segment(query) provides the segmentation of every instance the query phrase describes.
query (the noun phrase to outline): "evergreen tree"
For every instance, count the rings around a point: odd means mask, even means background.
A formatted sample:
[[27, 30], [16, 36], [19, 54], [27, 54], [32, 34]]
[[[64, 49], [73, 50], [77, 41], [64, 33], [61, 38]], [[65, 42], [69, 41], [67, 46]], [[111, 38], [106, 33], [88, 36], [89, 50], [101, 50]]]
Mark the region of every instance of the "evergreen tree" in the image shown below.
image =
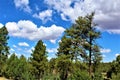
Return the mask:
[[68, 80], [68, 79], [69, 75], [68, 77], [69, 73], [73, 72], [72, 71], [72, 63], [69, 56], [64, 54], [63, 54], [59, 56], [58, 57], [56, 63], [57, 68], [60, 75], [60, 80]]
[[6, 68], [5, 74], [6, 73], [5, 77], [7, 78], [16, 79], [18, 78], [16, 77], [20, 74], [18, 74], [19, 72], [17, 68], [18, 64], [19, 64], [19, 60], [17, 56], [14, 54], [13, 53], [7, 61]]
[[57, 67], [60, 75], [60, 79], [63, 80], [67, 80], [68, 79], [68, 75], [72, 70], [72, 61], [74, 57], [75, 56], [71, 53], [73, 53], [71, 47], [72, 43], [70, 38], [68, 38], [64, 35], [62, 38], [60, 43], [59, 44], [58, 52], [57, 53], [57, 58], [58, 56], [57, 61]]
[[35, 80], [34, 77], [35, 76], [32, 76], [31, 68], [32, 70], [31, 63], [30, 65], [25, 56], [21, 55], [19, 61], [18, 68], [17, 66], [19, 76], [19, 80]]
[[49, 72], [55, 74], [56, 68], [55, 64], [56, 66], [56, 58], [52, 58], [51, 60], [50, 58], [49, 65]]
[[72, 40], [71, 39], [66, 37], [67, 36], [63, 36], [60, 43], [59, 44], [58, 53], [57, 51], [57, 56], [64, 55], [66, 55], [70, 57], [72, 61], [74, 57], [75, 56], [71, 56], [73, 55], [72, 52], [72, 48], [71, 50], [72, 41], [71, 43]]
[[8, 60], [7, 61], [6, 68], [6, 72], [5, 70], [6, 74], [5, 77], [8, 78], [10, 78], [14, 80], [35, 80], [33, 76], [30, 74], [32, 74], [31, 71], [31, 66], [27, 61], [26, 59], [22, 54], [19, 59], [15, 54], [12, 54]]
[[6, 62], [6, 60], [8, 57], [9, 52], [9, 48], [7, 44], [8, 44], [7, 41], [9, 38], [8, 36], [8, 32], [5, 26], [1, 28], [0, 29], [0, 76], [3, 76], [4, 74], [4, 73], [3, 69]]
[[42, 78], [45, 73], [45, 72], [47, 68], [46, 69], [47, 65], [47, 56], [46, 47], [43, 43], [42, 40], [39, 40], [36, 46], [35, 45], [35, 50], [33, 51], [32, 56], [30, 59], [31, 59], [31, 63], [34, 69], [33, 72], [34, 70], [34, 74], [36, 78], [37, 80], [38, 78], [38, 80]]
[[[96, 39], [100, 38], [100, 32], [96, 29], [96, 25], [97, 24], [93, 23], [93, 19], [94, 13], [90, 14], [92, 15], [88, 15], [84, 17], [80, 17], [74, 22], [76, 23], [72, 25], [71, 28], [67, 29], [65, 32], [66, 37], [70, 39], [71, 39], [72, 45], [69, 47], [71, 48], [74, 59], [77, 60], [77, 59], [79, 55], [84, 59], [88, 61], [89, 65], [89, 73], [91, 76], [92, 70], [92, 62], [97, 60], [98, 61], [97, 64], [100, 60], [95, 59], [97, 58], [101, 58], [100, 51], [98, 44], [96, 43]], [[98, 54], [100, 55], [95, 55]]]

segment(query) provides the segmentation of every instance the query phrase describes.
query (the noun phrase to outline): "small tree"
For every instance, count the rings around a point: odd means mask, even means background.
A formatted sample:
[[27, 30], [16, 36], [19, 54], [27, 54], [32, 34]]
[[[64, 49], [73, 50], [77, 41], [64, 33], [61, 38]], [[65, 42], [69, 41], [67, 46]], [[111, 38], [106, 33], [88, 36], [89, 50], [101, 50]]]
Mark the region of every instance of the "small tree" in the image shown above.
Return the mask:
[[69, 55], [65, 55], [64, 54], [60, 55], [57, 59], [57, 64], [56, 65], [60, 75], [60, 80], [68, 80], [69, 74], [72, 70], [72, 65]]
[[36, 78], [37, 80], [38, 78], [38, 80], [42, 78], [45, 73], [45, 72], [47, 68], [46, 69], [47, 65], [47, 56], [46, 47], [43, 43], [42, 40], [39, 40], [36, 46], [35, 45], [35, 50], [34, 50], [30, 59], [31, 59], [31, 63], [34, 69], [33, 71]]
[[50, 58], [49, 65], [49, 72], [55, 74], [57, 73], [55, 73], [56, 69], [56, 65], [55, 67], [56, 63], [56, 58], [52, 58], [51, 60]]
[[7, 61], [6, 68], [6, 72], [5, 70], [6, 74], [5, 77], [15, 79], [17, 79], [17, 77], [19, 74], [18, 75], [19, 71], [17, 69], [18, 63], [19, 65], [19, 60], [17, 56], [14, 54], [13, 53]]
[[74, 54], [72, 54], [72, 49], [71, 48], [72, 44], [71, 39], [66, 37], [67, 36], [63, 36], [60, 43], [59, 44], [58, 52], [57, 53], [57, 58], [58, 56], [57, 61], [57, 67], [60, 74], [60, 79], [63, 80], [67, 80], [68, 78], [68, 73], [69, 75], [72, 70], [72, 61], [74, 58]]
[[35, 80], [33, 76], [30, 74], [32, 74], [30, 70], [31, 70], [30, 66], [31, 66], [27, 61], [25, 57], [22, 55], [21, 56], [19, 59], [15, 54], [12, 54], [8, 60], [7, 61], [6, 68], [6, 72], [5, 70], [6, 74], [5, 77], [8, 78], [10, 78], [16, 80]]

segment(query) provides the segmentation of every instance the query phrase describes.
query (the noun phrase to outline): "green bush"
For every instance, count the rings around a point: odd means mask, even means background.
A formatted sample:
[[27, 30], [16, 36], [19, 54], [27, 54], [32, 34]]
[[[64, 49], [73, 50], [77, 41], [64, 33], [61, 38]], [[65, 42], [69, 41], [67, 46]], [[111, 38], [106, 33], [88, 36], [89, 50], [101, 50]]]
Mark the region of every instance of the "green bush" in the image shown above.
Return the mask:
[[68, 78], [71, 80], [90, 80], [89, 74], [87, 72], [83, 71], [74, 71], [74, 73]]
[[116, 74], [118, 75], [113, 74], [112, 76], [112, 80], [120, 80], [120, 73]]
[[101, 73], [95, 73], [93, 77], [93, 80], [104, 80]]
[[43, 80], [60, 80], [59, 75], [47, 74], [49, 75], [44, 75], [43, 78]]

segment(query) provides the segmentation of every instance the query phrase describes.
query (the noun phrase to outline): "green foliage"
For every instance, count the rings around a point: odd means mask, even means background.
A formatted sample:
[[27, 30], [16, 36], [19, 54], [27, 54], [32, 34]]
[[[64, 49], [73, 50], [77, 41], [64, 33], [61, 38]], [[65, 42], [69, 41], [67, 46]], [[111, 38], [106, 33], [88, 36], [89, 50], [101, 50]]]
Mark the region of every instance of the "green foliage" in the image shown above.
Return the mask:
[[39, 40], [36, 46], [35, 45], [35, 50], [33, 51], [32, 56], [30, 59], [31, 59], [31, 63], [33, 67], [33, 71], [34, 75], [36, 78], [37, 79], [41, 79], [45, 73], [45, 72], [47, 68], [47, 56], [46, 47], [43, 43], [42, 40]]
[[73, 62], [74, 69], [73, 70], [87, 71], [88, 69], [88, 67], [86, 63], [84, 62], [77, 61]]
[[100, 72], [96, 72], [93, 76], [93, 78], [91, 79], [96, 80], [104, 80], [104, 78], [103, 78], [101, 73]]
[[6, 76], [7, 78], [11, 77], [9, 78], [14, 78], [14, 76], [18, 75], [16, 74], [17, 72], [16, 68], [17, 70], [17, 66], [15, 65], [17, 65], [19, 61], [18, 62], [18, 57], [14, 54], [12, 54], [10, 58], [7, 60], [6, 72]]
[[93, 65], [93, 71], [94, 73], [97, 72], [99, 71], [97, 70], [100, 65], [100, 61], [102, 60], [102, 57], [100, 53], [98, 52], [99, 53], [96, 52], [92, 54], [94, 55], [92, 57]]
[[113, 73], [112, 80], [120, 80], [120, 73], [116, 74], [118, 75], [114, 74]]
[[88, 72], [77, 70], [75, 70], [72, 75], [71, 80], [91, 80], [88, 74]]
[[26, 59], [23, 55], [19, 58], [14, 54], [12, 54], [10, 58], [7, 60], [6, 71], [5, 70], [6, 74], [5, 76], [8, 78], [10, 78], [16, 80], [35, 80], [33, 76], [32, 76], [30, 71], [31, 67], [30, 69], [30, 64], [28, 63]]
[[57, 58], [57, 60], [56, 65], [58, 69], [58, 71], [60, 75], [60, 79], [63, 80], [67, 80], [68, 78], [68, 76], [72, 69], [72, 64], [70, 60], [68, 55], [63, 55], [65, 54], [61, 55]]
[[50, 58], [49, 65], [49, 72], [52, 73], [56, 70], [56, 58], [52, 58], [51, 60]]
[[67, 36], [63, 36], [60, 43], [59, 44], [58, 52], [57, 55], [59, 56], [63, 54], [65, 55], [69, 55], [70, 59], [73, 60], [74, 56], [73, 52], [72, 54], [72, 48], [71, 50], [72, 43], [71, 39], [66, 37]]
[[1, 29], [0, 27], [0, 76], [4, 76], [4, 69], [3, 69], [7, 59], [9, 52], [9, 48], [7, 44], [8, 44], [7, 41], [9, 39], [8, 35], [8, 31], [7, 31], [6, 27], [2, 27]]
[[[7, 29], [4, 27], [0, 28], [0, 75], [10, 78], [14, 80], [91, 80], [91, 76], [89, 76], [88, 71], [89, 69], [89, 73], [92, 74], [92, 70], [95, 73], [92, 77], [93, 80], [103, 80], [101, 77], [101, 72], [105, 70], [107, 72], [114, 70], [117, 74], [113, 75], [114, 77], [114, 79], [118, 79], [120, 77], [118, 77], [120, 69], [118, 68], [120, 68], [119, 63], [120, 65], [120, 57], [117, 57], [117, 58], [112, 67], [108, 66], [104, 68], [106, 69], [101, 69], [101, 65], [103, 68], [103, 65], [107, 65], [106, 63], [104, 64], [100, 63], [100, 62], [102, 59], [100, 52], [100, 50], [98, 45], [96, 42], [96, 38], [97, 40], [100, 36], [100, 32], [95, 28], [96, 26], [97, 25], [93, 23], [93, 19], [94, 13], [90, 14], [92, 15], [88, 15], [84, 17], [79, 17], [71, 27], [65, 31], [65, 33], [60, 42], [57, 54], [57, 58], [52, 58], [48, 63], [47, 56], [46, 47], [43, 43], [42, 40], [39, 40], [36, 45], [34, 50], [32, 52], [31, 56], [28, 61], [23, 55], [19, 58], [14, 54], [13, 54], [8, 58], [9, 51], [9, 47], [7, 46], [8, 34]], [[89, 68], [88, 66], [89, 64]]]
[[[96, 44], [96, 39], [100, 38], [100, 32], [96, 29], [96, 25], [97, 24], [93, 23], [93, 19], [94, 13], [90, 14], [92, 15], [88, 15], [84, 17], [79, 17], [71, 27], [65, 31], [65, 34], [62, 39], [60, 43], [59, 44], [58, 52], [58, 56], [61, 54], [68, 55], [70, 58], [69, 59], [77, 61], [77, 60], [82, 58], [82, 60], [87, 60], [85, 61], [89, 63], [89, 72], [91, 76], [91, 73], [96, 71], [96, 70], [99, 65], [98, 65], [102, 59], [100, 52], [100, 49], [97, 43]], [[93, 63], [93, 68], [92, 66]]]
[[51, 74], [45, 75], [43, 76], [43, 80], [60, 80], [59, 75], [60, 74], [55, 74], [57, 75], [53, 74], [49, 73]]
[[0, 27], [0, 54], [4, 54], [5, 55], [9, 54], [9, 47], [6, 45], [8, 44], [7, 41], [9, 39], [8, 35], [8, 31], [7, 31], [6, 27], [2, 27], [1, 29]]

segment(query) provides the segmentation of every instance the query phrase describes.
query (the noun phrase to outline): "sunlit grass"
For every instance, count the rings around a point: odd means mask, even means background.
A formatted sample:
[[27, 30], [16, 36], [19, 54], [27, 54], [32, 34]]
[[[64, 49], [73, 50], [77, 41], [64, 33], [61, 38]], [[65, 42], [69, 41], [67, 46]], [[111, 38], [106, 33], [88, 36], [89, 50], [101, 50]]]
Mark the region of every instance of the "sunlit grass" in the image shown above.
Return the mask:
[[9, 80], [3, 77], [0, 77], [0, 80]]

